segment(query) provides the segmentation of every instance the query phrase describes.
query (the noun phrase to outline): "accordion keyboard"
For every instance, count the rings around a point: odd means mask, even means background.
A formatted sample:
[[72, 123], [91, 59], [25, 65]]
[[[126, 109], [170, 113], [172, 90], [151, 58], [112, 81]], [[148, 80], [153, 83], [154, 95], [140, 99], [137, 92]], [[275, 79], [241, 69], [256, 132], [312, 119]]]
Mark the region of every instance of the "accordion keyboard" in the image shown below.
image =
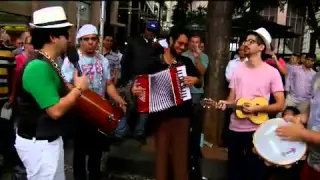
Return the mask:
[[190, 90], [191, 89], [183, 84], [183, 79], [186, 75], [187, 77], [186, 68], [185, 66], [178, 66], [177, 69], [177, 73], [181, 83], [181, 94], [183, 101], [190, 100], [192, 98]]

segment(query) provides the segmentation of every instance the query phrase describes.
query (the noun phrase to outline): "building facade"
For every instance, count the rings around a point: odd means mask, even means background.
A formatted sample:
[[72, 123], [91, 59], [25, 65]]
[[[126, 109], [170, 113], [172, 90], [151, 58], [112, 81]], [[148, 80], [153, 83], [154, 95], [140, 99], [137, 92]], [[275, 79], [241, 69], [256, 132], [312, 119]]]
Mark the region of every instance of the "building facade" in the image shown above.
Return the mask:
[[[69, 21], [75, 25], [71, 30], [71, 35], [75, 36], [76, 27], [77, 23], [77, 15], [78, 7], [82, 7], [82, 10], [80, 14], [80, 26], [86, 23], [91, 23], [98, 26], [100, 19], [100, 1], [0, 1], [0, 26], [9, 26], [14, 28], [11, 29], [15, 29], [14, 27], [20, 27], [17, 29], [25, 29], [32, 20], [32, 13], [36, 10], [46, 7], [51, 6], [62, 6], [65, 10]], [[10, 31], [7, 32], [10, 34]]]

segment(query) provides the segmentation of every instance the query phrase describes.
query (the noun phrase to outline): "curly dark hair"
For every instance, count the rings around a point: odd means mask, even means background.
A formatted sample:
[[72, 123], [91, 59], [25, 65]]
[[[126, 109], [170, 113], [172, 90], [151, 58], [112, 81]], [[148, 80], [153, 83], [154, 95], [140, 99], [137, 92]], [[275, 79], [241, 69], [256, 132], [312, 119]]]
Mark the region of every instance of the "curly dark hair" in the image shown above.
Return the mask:
[[31, 31], [31, 36], [32, 38], [31, 43], [34, 47], [34, 49], [41, 49], [46, 44], [51, 43], [51, 41], [50, 37], [55, 37], [57, 38], [61, 36], [65, 36], [68, 40], [69, 34], [69, 32], [68, 31], [70, 27], [66, 27], [62, 28], [33, 28]]

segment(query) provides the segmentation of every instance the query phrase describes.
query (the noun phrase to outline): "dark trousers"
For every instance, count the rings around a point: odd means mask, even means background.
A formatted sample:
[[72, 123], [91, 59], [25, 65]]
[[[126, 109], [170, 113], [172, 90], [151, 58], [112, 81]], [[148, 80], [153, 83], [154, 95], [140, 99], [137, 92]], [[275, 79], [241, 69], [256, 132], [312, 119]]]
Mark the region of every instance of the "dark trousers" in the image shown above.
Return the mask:
[[254, 154], [252, 150], [253, 146], [252, 139], [253, 141], [253, 132], [239, 132], [229, 131], [228, 152], [228, 170], [229, 180], [268, 180], [268, 175], [267, 168], [264, 163], [264, 161], [259, 158], [256, 154]]
[[287, 169], [283, 167], [269, 167], [269, 171], [272, 178], [271, 180], [300, 180], [300, 175], [304, 166], [305, 162], [306, 161], [298, 161], [297, 163], [293, 164], [291, 168]]
[[202, 94], [192, 94], [193, 106], [193, 115], [190, 121], [189, 142], [189, 180], [198, 180], [202, 179], [201, 169], [200, 165], [202, 156], [200, 144], [201, 139], [202, 127], [202, 121], [203, 109], [200, 104], [200, 101], [202, 97]]
[[172, 164], [172, 168], [173, 180], [188, 180], [188, 170], [187, 166], [188, 160], [188, 147], [189, 125], [189, 118], [183, 118], [164, 116], [160, 116], [153, 119], [156, 123], [154, 124], [156, 128], [155, 129], [156, 158], [156, 180], [168, 180], [170, 177], [170, 164]]
[[[98, 180], [101, 178], [100, 165], [103, 148], [103, 145], [109, 142], [103, 142], [103, 135], [92, 125], [85, 122], [77, 122], [76, 133], [75, 131], [74, 147], [73, 166], [74, 180]], [[86, 158], [88, 155], [88, 164]], [[87, 175], [87, 169], [89, 173], [87, 177]]]

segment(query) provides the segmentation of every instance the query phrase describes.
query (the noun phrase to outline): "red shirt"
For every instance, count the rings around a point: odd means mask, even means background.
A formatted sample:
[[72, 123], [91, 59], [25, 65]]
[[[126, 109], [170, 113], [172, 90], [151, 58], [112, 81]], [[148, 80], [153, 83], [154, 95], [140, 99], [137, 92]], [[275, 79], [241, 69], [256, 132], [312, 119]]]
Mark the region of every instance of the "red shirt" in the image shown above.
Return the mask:
[[[266, 62], [266, 63], [274, 67], [276, 67], [276, 64], [273, 59], [268, 59], [264, 61]], [[280, 65], [284, 68], [285, 66], [286, 68], [286, 63], [283, 58], [280, 57], [278, 60]]]
[[27, 55], [26, 57], [25, 53], [21, 53], [23, 54], [18, 55], [15, 57], [16, 63], [16, 67], [15, 71], [17, 75], [22, 69], [24, 65], [27, 60]]

